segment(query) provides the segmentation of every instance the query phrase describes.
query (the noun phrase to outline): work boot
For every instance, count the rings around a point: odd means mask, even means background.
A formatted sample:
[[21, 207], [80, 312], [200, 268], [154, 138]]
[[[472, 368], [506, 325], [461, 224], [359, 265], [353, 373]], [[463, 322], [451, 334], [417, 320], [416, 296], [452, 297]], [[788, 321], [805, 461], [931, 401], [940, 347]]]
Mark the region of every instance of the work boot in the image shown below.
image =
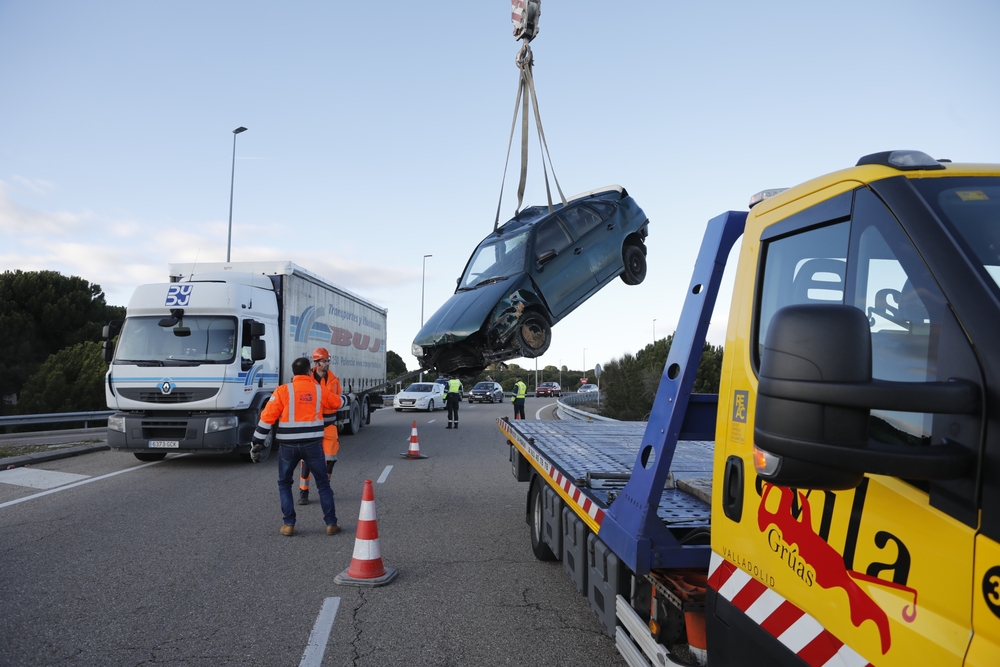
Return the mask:
[[341, 530], [340, 526], [336, 524], [332, 525], [326, 526], [326, 535], [330, 536], [334, 535], [340, 532]]
[[294, 525], [284, 524], [280, 530], [280, 534], [284, 536], [293, 536], [294, 532]]
[[303, 490], [305, 491], [300, 491], [300, 496], [298, 501], [298, 505], [309, 505], [309, 497], [308, 499], [309, 494], [308, 490]]
[[458, 428], [458, 424], [457, 420], [454, 424], [454, 428], [456, 429]]
[[451, 429], [452, 427], [452, 425], [450, 421], [445, 429]]

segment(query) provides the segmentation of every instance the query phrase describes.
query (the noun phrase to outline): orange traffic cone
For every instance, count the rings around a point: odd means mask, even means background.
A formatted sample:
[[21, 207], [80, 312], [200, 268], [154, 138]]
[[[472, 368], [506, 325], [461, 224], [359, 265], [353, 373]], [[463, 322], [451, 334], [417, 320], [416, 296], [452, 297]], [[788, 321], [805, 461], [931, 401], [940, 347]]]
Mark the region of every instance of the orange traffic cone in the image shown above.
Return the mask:
[[373, 489], [371, 480], [366, 480], [365, 483], [356, 534], [356, 540], [352, 560], [349, 568], [337, 575], [334, 580], [334, 584], [367, 587], [375, 587], [390, 583], [398, 574], [397, 570], [385, 567], [381, 557]]
[[403, 457], [410, 459], [424, 459], [428, 457], [420, 453], [416, 421], [414, 420], [412, 424], [408, 452], [399, 454]]

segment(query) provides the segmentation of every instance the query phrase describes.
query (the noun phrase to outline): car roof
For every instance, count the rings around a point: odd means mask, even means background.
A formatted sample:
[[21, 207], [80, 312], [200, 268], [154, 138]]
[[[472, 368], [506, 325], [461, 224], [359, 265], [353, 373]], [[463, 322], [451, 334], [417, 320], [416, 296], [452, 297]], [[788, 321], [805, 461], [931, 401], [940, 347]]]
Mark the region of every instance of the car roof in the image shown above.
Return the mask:
[[[540, 222], [549, 216], [562, 210], [565, 206], [561, 202], [553, 204], [551, 213], [547, 205], [538, 205], [526, 207], [517, 213], [515, 217], [502, 224], [493, 234], [497, 236], [502, 236], [520, 232]], [[588, 199], [606, 201], [617, 201], [629, 196], [626, 190], [621, 185], [611, 185], [581, 193], [567, 199], [567, 205]]]

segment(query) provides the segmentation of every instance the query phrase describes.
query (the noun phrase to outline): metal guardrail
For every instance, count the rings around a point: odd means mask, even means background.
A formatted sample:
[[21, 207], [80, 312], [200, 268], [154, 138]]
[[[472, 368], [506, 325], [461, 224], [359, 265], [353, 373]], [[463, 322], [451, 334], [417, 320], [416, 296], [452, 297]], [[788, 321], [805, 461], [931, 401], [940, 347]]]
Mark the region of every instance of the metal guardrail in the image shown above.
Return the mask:
[[86, 429], [88, 422], [95, 421], [106, 421], [108, 417], [115, 413], [114, 409], [113, 410], [58, 413], [23, 415], [0, 416], [0, 427], [54, 423], [83, 422]]

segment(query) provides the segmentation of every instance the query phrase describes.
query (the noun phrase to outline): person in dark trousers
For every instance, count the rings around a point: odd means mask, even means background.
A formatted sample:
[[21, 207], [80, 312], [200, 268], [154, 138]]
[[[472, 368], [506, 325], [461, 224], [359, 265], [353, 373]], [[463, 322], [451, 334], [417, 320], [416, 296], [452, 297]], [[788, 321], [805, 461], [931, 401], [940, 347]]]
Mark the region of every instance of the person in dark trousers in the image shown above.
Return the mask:
[[[324, 392], [339, 395], [343, 393], [339, 378], [330, 370], [331, 356], [326, 348], [320, 347], [314, 351], [312, 357], [314, 365], [311, 375], [315, 382], [321, 386]], [[332, 473], [339, 450], [339, 441], [338, 428], [335, 422], [337, 414], [324, 414], [325, 425], [323, 439], [323, 446], [326, 462], [326, 467], [328, 478]], [[309, 486], [310, 472], [307, 464], [304, 460], [301, 465], [299, 487], [300, 491], [298, 505], [309, 505]]]
[[296, 521], [295, 507], [291, 488], [294, 475], [301, 460], [306, 462], [315, 480], [324, 514], [327, 535], [333, 535], [341, 531], [337, 521], [334, 497], [326, 470], [323, 446], [324, 414], [335, 414], [340, 407], [347, 402], [345, 397], [324, 391], [309, 374], [311, 364], [309, 358], [301, 357], [292, 362], [293, 379], [291, 383], [279, 386], [271, 396], [263, 411], [252, 439], [251, 460], [259, 463], [265, 440], [274, 423], [279, 422], [275, 438], [279, 448], [279, 473], [278, 484], [283, 523], [279, 533], [292, 537]]
[[462, 384], [459, 379], [454, 377], [449, 379], [447, 385], [446, 402], [448, 421], [447, 429], [458, 428], [458, 421], [459, 405], [461, 401]]
[[526, 395], [526, 385], [518, 375], [514, 388], [514, 394], [511, 399], [514, 407], [514, 420], [520, 419], [523, 420], [525, 419], [524, 407]]

